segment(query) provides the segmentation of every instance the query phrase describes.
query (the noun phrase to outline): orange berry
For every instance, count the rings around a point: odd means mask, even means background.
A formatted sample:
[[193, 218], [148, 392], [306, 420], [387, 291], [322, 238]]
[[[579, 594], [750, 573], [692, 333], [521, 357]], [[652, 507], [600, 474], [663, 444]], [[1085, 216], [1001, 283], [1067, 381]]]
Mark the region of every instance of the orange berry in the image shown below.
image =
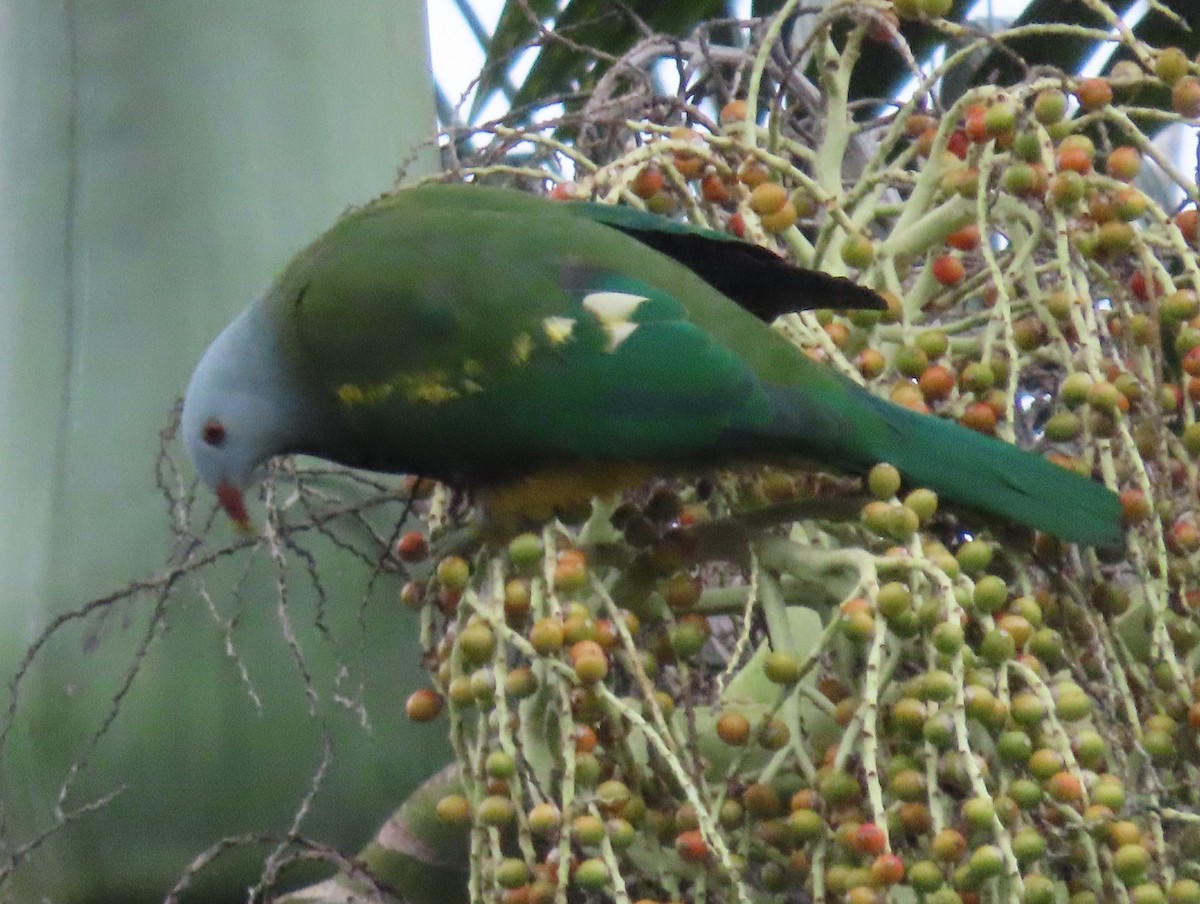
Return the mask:
[[732, 746], [741, 746], [745, 744], [749, 736], [751, 726], [746, 716], [739, 712], [733, 711], [726, 711], [721, 714], [716, 723], [716, 732], [722, 741]]
[[1124, 523], [1129, 524], [1136, 523], [1144, 520], [1150, 515], [1150, 505], [1144, 494], [1140, 489], [1130, 488], [1122, 492], [1119, 496], [1122, 508], [1122, 519]]
[[905, 135], [910, 139], [915, 139], [920, 137], [930, 130], [936, 131], [936, 120], [930, 115], [923, 113], [914, 113], [905, 121]]
[[970, 223], [949, 234], [946, 238], [946, 243], [957, 250], [970, 251], [978, 247], [981, 241], [981, 234], [978, 225], [974, 223]]
[[409, 719], [415, 722], [422, 723], [433, 721], [441, 713], [443, 706], [443, 699], [439, 694], [429, 688], [422, 688], [413, 692], [406, 701], [405, 712]]
[[933, 401], [940, 401], [949, 397], [953, 390], [956, 382], [954, 373], [947, 367], [935, 364], [927, 367], [918, 379], [918, 387], [926, 400]]
[[709, 172], [702, 177], [700, 185], [702, 197], [709, 203], [721, 205], [727, 203], [730, 198], [729, 186], [724, 178], [714, 172]]
[[655, 166], [646, 166], [638, 172], [631, 185], [631, 189], [639, 198], [646, 200], [652, 197], [664, 188], [665, 180], [660, 169]]
[[963, 130], [968, 140], [977, 143], [986, 141], [990, 137], [985, 120], [985, 108], [981, 106], [971, 106], [967, 111]]
[[916, 137], [917, 153], [922, 157], [929, 158], [937, 133], [937, 129], [931, 126], [927, 128]]
[[1132, 180], [1139, 172], [1141, 165], [1141, 154], [1137, 149], [1131, 146], [1122, 146], [1114, 149], [1106, 161], [1106, 173], [1116, 179], [1127, 182]]
[[1092, 169], [1092, 159], [1082, 148], [1074, 147], [1068, 147], [1059, 149], [1056, 155], [1055, 160], [1056, 167], [1060, 170], [1071, 170], [1085, 175]]
[[987, 435], [994, 435], [997, 423], [997, 416], [992, 406], [984, 402], [975, 402], [967, 406], [959, 422], [964, 426]]
[[598, 745], [598, 738], [594, 729], [589, 726], [583, 725], [577, 725], [575, 731], [575, 739], [574, 748], [577, 753], [591, 753]]
[[750, 194], [748, 202], [751, 209], [756, 213], [760, 215], [773, 213], [781, 209], [788, 200], [788, 191], [780, 182], [766, 181], [755, 186]]
[[719, 120], [722, 125], [744, 121], [747, 113], [747, 102], [743, 99], [734, 99], [725, 104], [722, 108], [719, 115]]
[[1082, 783], [1079, 777], [1073, 773], [1066, 771], [1059, 771], [1050, 777], [1046, 783], [1046, 791], [1054, 799], [1061, 802], [1074, 802], [1082, 799], [1083, 791]]
[[1200, 234], [1200, 215], [1195, 207], [1182, 210], [1175, 217], [1175, 223], [1181, 232], [1186, 242], [1191, 245], [1195, 245]]
[[872, 379], [879, 376], [885, 368], [886, 360], [880, 351], [873, 348], [865, 348], [857, 354], [856, 365], [862, 375], [868, 379]]
[[747, 159], [740, 167], [738, 171], [738, 178], [743, 184], [752, 189], [769, 180], [771, 176], [771, 171], [766, 165], [759, 161], [752, 159]]
[[894, 854], [885, 853], [878, 856], [872, 863], [870, 870], [873, 884], [877, 886], [889, 886], [899, 884], [905, 877], [905, 866], [902, 860]]
[[1172, 108], [1182, 116], [1188, 118], [1195, 118], [1200, 117], [1200, 80], [1192, 76], [1186, 76], [1175, 83], [1172, 89]]
[[788, 199], [778, 210], [761, 215], [760, 222], [766, 231], [772, 233], [779, 233], [792, 226], [798, 218], [797, 208]]
[[1113, 96], [1112, 88], [1107, 79], [1097, 77], [1080, 80], [1075, 92], [1081, 106], [1086, 112], [1092, 112], [1101, 109], [1111, 103]]
[[944, 286], [952, 286], [961, 281], [965, 275], [965, 268], [960, 259], [950, 254], [946, 254], [938, 257], [934, 260], [932, 265], [934, 278]]

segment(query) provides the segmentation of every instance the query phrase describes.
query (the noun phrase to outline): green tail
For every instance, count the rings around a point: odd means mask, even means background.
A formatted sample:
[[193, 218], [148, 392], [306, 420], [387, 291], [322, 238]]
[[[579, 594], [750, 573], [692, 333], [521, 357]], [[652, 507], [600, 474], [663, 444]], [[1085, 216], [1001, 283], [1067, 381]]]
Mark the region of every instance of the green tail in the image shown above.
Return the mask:
[[894, 465], [910, 483], [934, 490], [942, 499], [1047, 532], [1068, 541], [1099, 547], [1121, 547], [1124, 543], [1119, 497], [1101, 484], [1071, 472], [1036, 455], [941, 418], [918, 413], [876, 397], [846, 381], [826, 378], [824, 386], [770, 390], [776, 417], [771, 429], [775, 442], [794, 451], [804, 447], [819, 460], [840, 465], [842, 469], [864, 471], [880, 461]]
[[1071, 472], [1036, 455], [945, 420], [920, 414], [866, 394], [862, 396], [884, 423], [862, 432], [866, 454], [873, 460], [891, 463], [912, 483], [932, 489], [944, 499], [1011, 520], [1054, 535], [1068, 541], [1099, 547], [1118, 547], [1124, 544], [1120, 503], [1116, 494], [1101, 484]]

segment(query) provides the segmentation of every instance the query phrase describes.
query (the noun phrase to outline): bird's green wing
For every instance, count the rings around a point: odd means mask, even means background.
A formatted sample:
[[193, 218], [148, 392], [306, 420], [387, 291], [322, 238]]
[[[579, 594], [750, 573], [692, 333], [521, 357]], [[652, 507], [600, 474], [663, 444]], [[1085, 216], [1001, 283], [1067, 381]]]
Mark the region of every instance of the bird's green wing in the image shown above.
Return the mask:
[[489, 210], [543, 219], [558, 216], [575, 216], [610, 227], [667, 256], [691, 270], [724, 295], [767, 323], [786, 313], [823, 308], [838, 310], [864, 309], [885, 310], [886, 302], [876, 292], [842, 277], [795, 266], [767, 248], [741, 240], [728, 233], [697, 226], [626, 206], [583, 201], [547, 202], [544, 198], [512, 191], [477, 187], [464, 191], [462, 185], [430, 184], [398, 193], [382, 203], [417, 210], [424, 204], [465, 211]]
[[774, 335], [680, 266], [609, 227], [571, 216], [528, 217], [521, 198], [512, 209], [385, 206], [354, 213], [305, 256], [307, 264], [284, 279], [276, 304], [293, 338], [292, 349], [314, 383], [335, 396], [367, 463], [478, 481], [577, 462], [715, 459], [723, 435], [764, 425], [772, 417], [770, 402], [750, 363], [693, 316], [697, 296], [707, 295], [708, 307], [739, 315], [770, 338]]
[[936, 489], [944, 498], [1082, 542], [1109, 545], [1121, 542], [1120, 509], [1115, 493], [1026, 452], [937, 418], [915, 414], [872, 396], [808, 357], [686, 267], [610, 225], [571, 213], [568, 205], [503, 191], [437, 185], [397, 195], [345, 218], [289, 267], [270, 300], [287, 348], [316, 391], [336, 399], [346, 446], [331, 451], [343, 461], [467, 482], [486, 482], [545, 470], [579, 468], [600, 463], [641, 463], [667, 470], [685, 465], [785, 454], [806, 456], [841, 470], [861, 472], [879, 460], [894, 463], [911, 481]]

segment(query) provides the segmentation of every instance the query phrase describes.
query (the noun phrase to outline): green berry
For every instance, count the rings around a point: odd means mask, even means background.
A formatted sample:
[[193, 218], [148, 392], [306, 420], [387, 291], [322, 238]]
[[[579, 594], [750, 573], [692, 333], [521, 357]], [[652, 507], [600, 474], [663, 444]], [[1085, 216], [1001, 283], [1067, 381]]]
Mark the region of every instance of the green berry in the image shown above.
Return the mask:
[[958, 563], [964, 572], [970, 575], [978, 575], [983, 573], [991, 562], [993, 551], [991, 545], [985, 541], [979, 540], [971, 540], [961, 546], [955, 556]]
[[898, 582], [890, 582], [880, 587], [876, 600], [879, 611], [889, 621], [911, 610], [912, 606], [912, 597], [911, 592], [905, 584]]
[[872, 467], [868, 475], [868, 486], [873, 496], [878, 499], [884, 501], [891, 499], [896, 495], [900, 488], [901, 482], [901, 477], [899, 472], [892, 464], [880, 463]]
[[489, 777], [496, 779], [508, 779], [516, 774], [516, 763], [514, 758], [509, 754], [503, 751], [498, 750], [489, 753], [485, 761], [485, 769]]
[[1200, 904], [1200, 883], [1192, 879], [1182, 878], [1176, 880], [1170, 887], [1167, 897], [1169, 904]]
[[514, 538], [509, 544], [508, 551], [510, 561], [519, 568], [529, 568], [541, 562], [543, 555], [543, 548], [541, 538], [535, 533], [523, 533]]
[[1125, 844], [1118, 848], [1113, 857], [1113, 865], [1115, 873], [1126, 885], [1134, 885], [1143, 881], [1150, 862], [1149, 852], [1140, 844]]
[[1039, 92], [1034, 101], [1033, 110], [1035, 118], [1043, 125], [1049, 125], [1061, 121], [1066, 114], [1068, 101], [1066, 95], [1060, 89], [1048, 88]]
[[469, 663], [479, 664], [490, 660], [495, 650], [496, 644], [494, 633], [485, 624], [477, 623], [467, 625], [460, 634], [458, 642], [464, 657]]
[[507, 889], [515, 889], [526, 884], [529, 877], [529, 869], [523, 860], [516, 858], [506, 858], [496, 868], [495, 875], [496, 883], [501, 887]]
[[964, 632], [962, 626], [955, 622], [943, 622], [935, 627], [932, 633], [931, 640], [936, 650], [946, 656], [953, 656], [961, 649], [964, 642]]
[[1057, 887], [1054, 880], [1041, 874], [1029, 874], [1024, 877], [1025, 891], [1022, 904], [1053, 904], [1057, 899]]
[[1004, 870], [1004, 859], [1001, 850], [996, 845], [982, 845], [973, 851], [968, 863], [968, 867], [976, 879], [987, 879], [999, 875]]
[[1021, 865], [1025, 866], [1039, 859], [1046, 853], [1046, 841], [1041, 832], [1029, 825], [1016, 832], [1012, 839], [1012, 847], [1014, 855]]
[[512, 802], [509, 798], [496, 795], [489, 795], [480, 802], [478, 810], [479, 821], [484, 825], [496, 827], [504, 826], [511, 822], [515, 815], [515, 809]]
[[1011, 763], [1026, 763], [1033, 752], [1033, 743], [1029, 736], [1026, 732], [1018, 730], [1010, 730], [1001, 734], [996, 743], [997, 752], [1002, 760]]
[[465, 589], [470, 576], [470, 566], [463, 558], [456, 556], [451, 556], [443, 559], [439, 562], [436, 570], [437, 578], [443, 588], [452, 591]]
[[795, 657], [785, 651], [772, 651], [766, 657], [764, 663], [764, 672], [769, 680], [777, 684], [792, 684], [800, 678], [800, 664]]
[[1008, 587], [1002, 579], [993, 575], [988, 575], [983, 577], [976, 583], [973, 594], [973, 605], [978, 611], [990, 614], [999, 611], [1008, 600]]
[[991, 665], [997, 666], [1012, 659], [1015, 654], [1015, 642], [1011, 634], [1003, 629], [995, 628], [988, 631], [980, 644], [979, 651], [981, 657]]
[[609, 879], [609, 871], [604, 861], [598, 858], [589, 858], [579, 863], [573, 875], [574, 884], [585, 891], [601, 891], [607, 886]]

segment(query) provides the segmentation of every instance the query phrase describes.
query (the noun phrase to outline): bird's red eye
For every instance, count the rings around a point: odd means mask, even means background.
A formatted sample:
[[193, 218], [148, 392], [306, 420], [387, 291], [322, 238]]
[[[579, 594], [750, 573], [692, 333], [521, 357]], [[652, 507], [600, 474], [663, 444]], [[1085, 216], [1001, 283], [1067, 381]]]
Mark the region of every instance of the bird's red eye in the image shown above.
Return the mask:
[[205, 443], [211, 446], [218, 447], [224, 443], [226, 438], [226, 432], [224, 427], [218, 420], [210, 419], [204, 425], [202, 429], [202, 437]]

